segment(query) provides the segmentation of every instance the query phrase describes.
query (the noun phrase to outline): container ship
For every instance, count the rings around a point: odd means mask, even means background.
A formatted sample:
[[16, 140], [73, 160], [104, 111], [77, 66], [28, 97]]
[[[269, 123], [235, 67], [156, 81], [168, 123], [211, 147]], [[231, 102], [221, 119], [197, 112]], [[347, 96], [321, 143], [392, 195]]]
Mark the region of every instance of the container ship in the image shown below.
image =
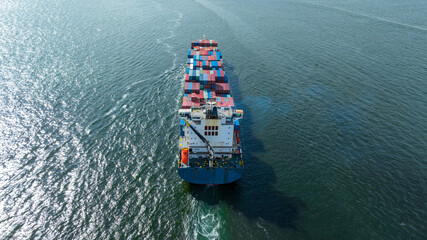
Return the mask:
[[192, 41], [191, 48], [188, 52], [187, 67], [185, 77], [185, 83], [182, 107], [179, 111], [180, 125], [180, 134], [179, 141], [180, 157], [178, 163], [178, 174], [183, 180], [195, 184], [226, 184], [238, 180], [244, 172], [244, 163], [239, 135], [240, 125], [239, 120], [243, 118], [243, 111], [236, 109], [231, 94], [227, 74], [224, 72], [222, 54], [218, 47], [218, 43], [213, 40], [206, 40], [204, 36], [202, 40]]

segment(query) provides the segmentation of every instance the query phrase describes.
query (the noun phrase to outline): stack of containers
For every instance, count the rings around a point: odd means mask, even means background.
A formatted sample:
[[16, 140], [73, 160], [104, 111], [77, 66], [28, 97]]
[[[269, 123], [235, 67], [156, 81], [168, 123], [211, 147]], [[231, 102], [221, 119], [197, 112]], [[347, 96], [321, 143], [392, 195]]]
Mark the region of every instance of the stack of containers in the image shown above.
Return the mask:
[[[216, 70], [215, 72], [214, 70], [215, 78], [216, 82], [224, 83], [226, 82], [225, 78], [226, 80], [226, 75], [224, 71], [220, 70]], [[227, 81], [228, 83], [228, 78]]]
[[182, 108], [190, 108], [193, 106], [199, 106], [209, 100], [212, 99], [217, 101], [218, 106], [225, 107], [234, 107], [234, 102], [232, 97], [230, 97], [230, 89], [227, 76], [223, 70], [222, 53], [217, 49], [218, 45], [216, 41], [212, 40], [199, 40], [191, 42], [191, 48], [188, 52], [187, 68], [185, 76], [185, 85], [184, 89], [185, 93]]
[[200, 101], [205, 102], [209, 100], [209, 99], [213, 99], [217, 97], [216, 96], [215, 92], [209, 89], [205, 89], [201, 92], [203, 92], [203, 98], [200, 99]]
[[200, 89], [200, 85], [199, 83], [187, 82], [185, 84], [185, 93], [188, 94], [195, 93], [199, 93]]
[[215, 86], [215, 93], [220, 94], [230, 94], [230, 90], [229, 85], [228, 83], [216, 83]]
[[191, 46], [192, 48], [199, 47], [217, 47], [217, 45], [218, 45], [216, 41], [212, 40], [199, 40], [195, 41], [192, 41]]
[[203, 91], [199, 91], [199, 93], [192, 93], [188, 96], [190, 96], [192, 101], [195, 102], [200, 102], [201, 99], [203, 99]]
[[189, 109], [194, 106], [200, 106], [200, 102], [197, 100], [195, 98], [193, 102], [192, 99], [192, 98], [184, 96], [183, 98], [183, 102], [182, 107], [184, 109]]
[[234, 107], [234, 101], [232, 97], [217, 97], [217, 105], [223, 107]]

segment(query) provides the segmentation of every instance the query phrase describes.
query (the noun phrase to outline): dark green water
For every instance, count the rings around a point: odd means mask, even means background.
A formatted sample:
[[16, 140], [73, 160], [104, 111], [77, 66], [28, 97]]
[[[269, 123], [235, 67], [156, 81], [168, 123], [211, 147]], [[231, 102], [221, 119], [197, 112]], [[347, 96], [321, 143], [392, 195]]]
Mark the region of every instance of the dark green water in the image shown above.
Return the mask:
[[[322, 0], [292, 1], [148, 1], [140, 0], [118, 1], [2, 0], [0, 8], [0, 239], [364, 239], [427, 239], [427, 2], [423, 0], [398, 1], [394, 0], [355, 1]], [[247, 169], [243, 178], [234, 184], [214, 187], [188, 185], [178, 177], [177, 170], [179, 124], [177, 114], [182, 99], [186, 55], [191, 41], [204, 35], [220, 42], [236, 105], [246, 111], [241, 132]]]

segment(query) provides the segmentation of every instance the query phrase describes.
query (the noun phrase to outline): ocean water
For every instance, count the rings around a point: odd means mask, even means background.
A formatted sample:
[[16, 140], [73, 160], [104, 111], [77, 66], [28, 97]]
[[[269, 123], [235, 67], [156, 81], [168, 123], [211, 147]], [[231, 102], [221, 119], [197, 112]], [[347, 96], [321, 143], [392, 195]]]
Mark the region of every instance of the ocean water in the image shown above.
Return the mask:
[[[427, 2], [423, 0], [317, 0], [291, 1], [245, 0], [219, 1], [73, 0], [1, 0], [0, 9], [0, 239], [427, 239]], [[177, 113], [182, 100], [186, 55], [191, 41], [203, 36], [219, 41], [236, 105], [245, 111], [241, 134], [247, 169], [242, 179], [228, 186], [197, 186], [182, 182], [177, 173], [179, 123]]]

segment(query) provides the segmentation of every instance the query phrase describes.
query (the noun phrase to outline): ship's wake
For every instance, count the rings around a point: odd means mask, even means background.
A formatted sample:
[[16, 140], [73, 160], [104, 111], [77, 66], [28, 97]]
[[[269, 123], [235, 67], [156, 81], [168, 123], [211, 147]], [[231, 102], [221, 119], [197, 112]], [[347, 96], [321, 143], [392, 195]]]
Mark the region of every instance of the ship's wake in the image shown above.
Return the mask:
[[365, 18], [367, 19], [381, 22], [391, 24], [398, 26], [412, 29], [416, 30], [427, 31], [427, 28], [415, 25], [404, 23], [378, 16], [375, 16], [368, 14], [358, 12], [349, 10], [340, 7], [330, 6], [316, 3], [301, 1], [303, 2], [299, 2], [299, 3], [313, 7], [321, 8], [326, 9], [332, 11], [339, 12], [358, 17]]

